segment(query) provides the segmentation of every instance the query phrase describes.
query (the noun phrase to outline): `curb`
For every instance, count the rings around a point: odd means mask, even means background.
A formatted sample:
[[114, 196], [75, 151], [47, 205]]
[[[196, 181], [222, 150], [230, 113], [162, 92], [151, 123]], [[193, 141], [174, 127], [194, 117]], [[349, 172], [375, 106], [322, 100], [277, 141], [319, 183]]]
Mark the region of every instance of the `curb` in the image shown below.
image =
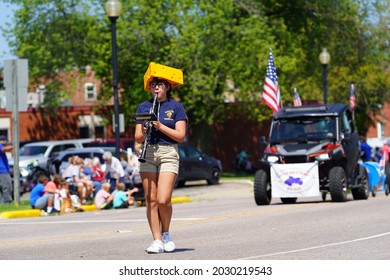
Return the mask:
[[[8, 211], [0, 213], [0, 217], [5, 219], [14, 218], [21, 218], [36, 217], [40, 217], [41, 215], [41, 211], [36, 209], [32, 209], [30, 210], [24, 210]], [[83, 205], [82, 207], [84, 211], [92, 211], [96, 210], [96, 209], [95, 205]]]
[[22, 218], [33, 217], [37, 217], [41, 216], [40, 214], [40, 210], [32, 209], [34, 210], [21, 210], [4, 212], [0, 213], [0, 217], [5, 218], [3, 219], [16, 218]]
[[[34, 209], [30, 209], [32, 210], [21, 210], [11, 211], [1, 212], [0, 214], [0, 218], [4, 219], [17, 218], [41, 217], [40, 210]], [[172, 197], [172, 204], [183, 203], [191, 202], [192, 201], [190, 198], [186, 197]], [[94, 205], [83, 205], [82, 207], [84, 211], [97, 211], [96, 206]]]
[[184, 203], [191, 202], [192, 200], [188, 197], [172, 197], [171, 202], [173, 203], [171, 204]]

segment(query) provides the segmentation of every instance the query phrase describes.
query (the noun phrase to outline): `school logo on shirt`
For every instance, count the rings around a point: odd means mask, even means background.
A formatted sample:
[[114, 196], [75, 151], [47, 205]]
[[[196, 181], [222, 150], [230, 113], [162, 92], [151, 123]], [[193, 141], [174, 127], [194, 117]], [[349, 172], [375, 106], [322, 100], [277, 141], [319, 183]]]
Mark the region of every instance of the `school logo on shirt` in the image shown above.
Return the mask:
[[166, 120], [173, 120], [172, 117], [172, 116], [174, 112], [173, 110], [167, 110], [169, 111], [165, 111], [166, 115], [167, 116], [163, 119]]

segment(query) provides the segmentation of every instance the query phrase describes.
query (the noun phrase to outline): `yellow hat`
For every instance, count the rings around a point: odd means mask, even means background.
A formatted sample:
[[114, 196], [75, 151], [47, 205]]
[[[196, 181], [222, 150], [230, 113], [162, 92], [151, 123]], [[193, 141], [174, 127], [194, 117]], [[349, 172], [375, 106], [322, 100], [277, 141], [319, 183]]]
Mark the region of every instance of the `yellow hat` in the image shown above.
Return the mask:
[[167, 80], [171, 85], [173, 87], [179, 86], [183, 84], [183, 75], [182, 70], [177, 69], [163, 65], [152, 62], [150, 62], [149, 66], [144, 76], [144, 88], [146, 91], [150, 89], [149, 85], [151, 81], [155, 78]]

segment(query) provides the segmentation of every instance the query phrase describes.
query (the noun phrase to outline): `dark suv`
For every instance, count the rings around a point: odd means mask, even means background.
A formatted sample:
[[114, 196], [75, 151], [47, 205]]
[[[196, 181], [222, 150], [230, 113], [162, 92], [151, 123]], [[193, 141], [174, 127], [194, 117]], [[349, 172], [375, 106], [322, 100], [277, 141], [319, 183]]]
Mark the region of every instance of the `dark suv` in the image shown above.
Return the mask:
[[[273, 116], [268, 144], [263, 138], [262, 143], [266, 145], [260, 168], [255, 174], [254, 189], [254, 197], [257, 205], [269, 205], [272, 197], [280, 197], [283, 203], [296, 203], [297, 197], [301, 197], [300, 188], [304, 191], [302, 186], [304, 178], [310, 177], [310, 183], [316, 192], [321, 194], [324, 201], [329, 191], [333, 202], [344, 202], [347, 198], [347, 189], [350, 188], [354, 199], [367, 199], [369, 189], [367, 172], [364, 166], [358, 163], [359, 159], [359, 141], [353, 113], [347, 105], [341, 104], [328, 104], [326, 105], [307, 105], [296, 107], [285, 107], [281, 109]], [[305, 170], [303, 166], [315, 167], [315, 171]], [[273, 196], [274, 191], [279, 193], [279, 196]], [[275, 187], [286, 188], [280, 191]], [[289, 189], [294, 191], [288, 193]], [[286, 197], [282, 196], [287, 193]]]

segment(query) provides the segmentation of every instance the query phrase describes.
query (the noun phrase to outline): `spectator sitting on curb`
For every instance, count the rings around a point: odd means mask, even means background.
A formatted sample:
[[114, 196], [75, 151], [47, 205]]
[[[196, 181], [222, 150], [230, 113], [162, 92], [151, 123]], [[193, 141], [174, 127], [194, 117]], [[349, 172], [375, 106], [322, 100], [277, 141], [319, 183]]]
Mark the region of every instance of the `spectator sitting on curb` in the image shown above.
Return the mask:
[[63, 178], [69, 181], [69, 182], [73, 182], [73, 171], [75, 164], [75, 158], [78, 156], [73, 156], [68, 158], [68, 165], [65, 169], [61, 170], [60, 169], [60, 174], [62, 177]]
[[92, 177], [91, 176], [94, 186], [94, 194], [95, 196], [100, 189], [101, 189], [102, 185], [105, 180], [105, 173], [103, 169], [102, 168], [100, 161], [98, 157], [94, 157], [91, 161], [91, 168], [93, 172]]
[[95, 205], [97, 209], [108, 209], [112, 208], [113, 196], [109, 193], [110, 187], [110, 183], [106, 182], [104, 184], [103, 182], [101, 189], [96, 193], [94, 201]]
[[69, 190], [69, 182], [65, 181], [67, 180], [62, 180], [60, 184], [59, 192], [60, 196], [61, 208], [60, 212], [61, 214], [65, 213], [69, 213], [73, 212], [71, 200], [71, 196]]
[[92, 177], [94, 181], [97, 181], [103, 183], [104, 180], [105, 182], [105, 171], [104, 171], [102, 166], [98, 157], [94, 157], [92, 160], [92, 168], [94, 173]]
[[32, 190], [30, 194], [30, 204], [33, 209], [37, 208], [36, 207], [35, 205], [37, 200], [44, 195], [45, 188], [45, 184], [49, 181], [48, 180], [47, 176], [43, 175], [41, 175], [38, 180], [38, 182]]
[[44, 195], [37, 200], [35, 204], [35, 208], [45, 211], [45, 214], [54, 214], [59, 213], [60, 209], [59, 194], [58, 188], [60, 184], [61, 180], [61, 176], [57, 174], [53, 176], [53, 181], [47, 181], [45, 185], [45, 188]]
[[67, 181], [63, 179], [60, 184], [59, 192], [61, 204], [61, 213], [79, 212], [83, 212], [84, 211], [82, 207], [81, 202], [78, 196], [70, 193], [70, 188], [69, 190], [70, 183]]
[[94, 188], [92, 180], [87, 176], [84, 173], [83, 159], [77, 156], [74, 160], [74, 164], [75, 166], [73, 170], [73, 179], [74, 181], [77, 185], [78, 194], [82, 204], [88, 204], [87, 199], [89, 199], [91, 195], [91, 193], [93, 193]]
[[133, 196], [131, 196], [133, 193], [138, 191], [138, 188], [136, 187], [131, 190], [124, 192], [125, 187], [124, 183], [118, 183], [116, 187], [117, 191], [114, 196], [114, 201], [113, 205], [115, 209], [123, 208], [127, 208], [131, 205], [132, 205], [136, 206], [136, 202]]

